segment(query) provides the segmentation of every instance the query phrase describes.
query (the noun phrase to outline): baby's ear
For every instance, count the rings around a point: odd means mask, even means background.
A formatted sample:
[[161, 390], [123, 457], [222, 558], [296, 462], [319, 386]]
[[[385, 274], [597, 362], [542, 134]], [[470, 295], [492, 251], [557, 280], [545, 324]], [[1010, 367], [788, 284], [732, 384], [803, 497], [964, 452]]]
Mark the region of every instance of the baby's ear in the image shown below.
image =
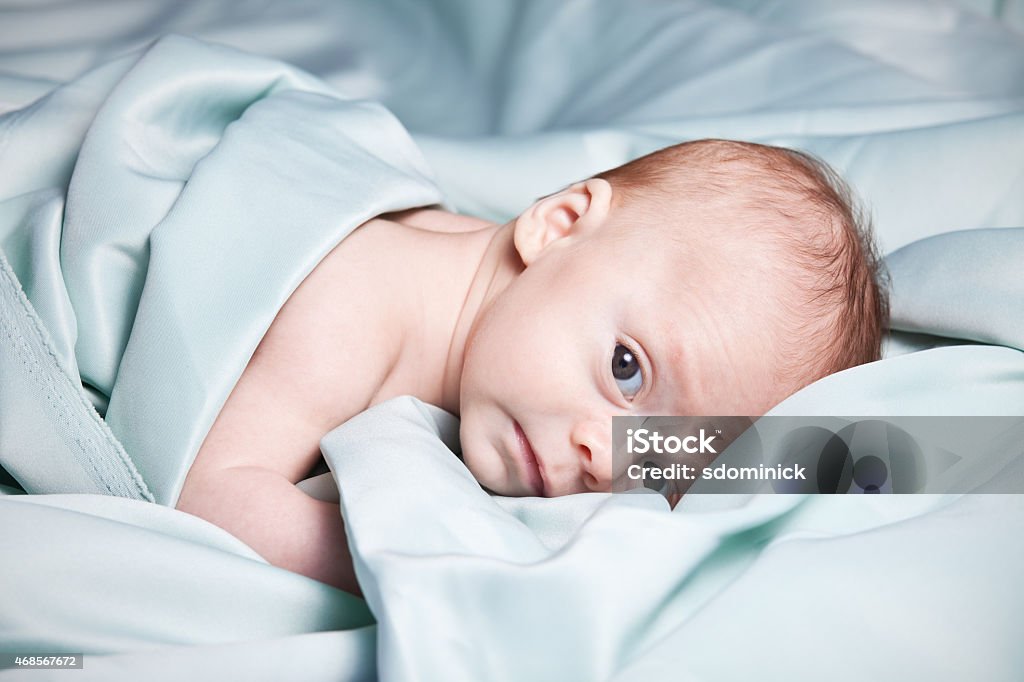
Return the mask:
[[588, 234], [603, 224], [610, 210], [611, 204], [612, 188], [606, 180], [599, 178], [592, 178], [575, 184], [557, 193], [539, 199], [515, 220], [514, 231], [514, 245], [524, 265], [528, 266], [551, 245], [564, 239]]

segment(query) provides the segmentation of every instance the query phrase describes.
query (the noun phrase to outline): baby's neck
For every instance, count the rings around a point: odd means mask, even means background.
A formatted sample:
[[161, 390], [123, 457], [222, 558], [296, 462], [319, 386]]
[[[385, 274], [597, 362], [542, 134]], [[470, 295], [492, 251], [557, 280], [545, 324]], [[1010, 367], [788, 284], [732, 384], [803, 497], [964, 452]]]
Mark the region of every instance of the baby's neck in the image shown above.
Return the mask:
[[459, 414], [459, 389], [466, 342], [481, 313], [523, 267], [514, 256], [510, 227], [434, 209], [419, 209], [381, 216], [382, 222], [374, 226], [372, 257], [380, 263], [379, 272], [401, 272], [404, 276], [378, 282], [380, 313], [392, 316], [401, 338], [401, 349], [376, 402], [398, 395], [409, 394], [454, 413]]

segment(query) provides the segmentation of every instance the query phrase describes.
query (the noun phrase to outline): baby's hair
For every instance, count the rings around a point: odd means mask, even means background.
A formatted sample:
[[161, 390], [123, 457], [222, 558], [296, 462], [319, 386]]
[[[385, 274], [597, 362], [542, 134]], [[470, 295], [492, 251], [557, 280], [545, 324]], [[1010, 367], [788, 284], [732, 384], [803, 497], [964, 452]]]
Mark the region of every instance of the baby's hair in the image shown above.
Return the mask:
[[875, 245], [868, 215], [860, 208], [848, 186], [827, 164], [804, 152], [752, 143], [722, 140], [700, 140], [671, 146], [594, 176], [607, 180], [613, 186], [613, 202], [622, 205], [641, 199], [696, 201], [713, 206], [717, 200], [740, 201], [754, 218], [754, 227], [780, 245], [784, 263], [796, 268], [807, 297], [796, 305], [788, 303], [801, 323], [793, 333], [828, 339], [826, 343], [813, 343], [809, 353], [796, 351], [782, 360], [789, 379], [799, 366], [805, 384], [831, 373], [880, 358], [882, 337], [888, 323], [887, 275]]

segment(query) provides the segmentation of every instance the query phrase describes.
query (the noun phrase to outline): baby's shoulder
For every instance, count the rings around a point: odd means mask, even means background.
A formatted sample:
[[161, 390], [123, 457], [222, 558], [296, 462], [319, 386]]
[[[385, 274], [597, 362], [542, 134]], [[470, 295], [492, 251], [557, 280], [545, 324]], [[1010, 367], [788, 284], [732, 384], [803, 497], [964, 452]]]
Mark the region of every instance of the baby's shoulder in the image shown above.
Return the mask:
[[246, 371], [260, 377], [267, 389], [281, 397], [286, 394], [297, 411], [320, 416], [321, 426], [333, 427], [365, 408], [386, 377], [400, 350], [400, 321], [395, 319], [392, 293], [385, 284], [386, 266], [377, 255], [389, 240], [387, 220], [374, 219], [362, 225], [324, 257], [294, 291], [279, 311], [255, 352]]
[[431, 232], [447, 233], [451, 234], [472, 232], [480, 229], [485, 223], [478, 219], [442, 210], [431, 206], [411, 209], [403, 211], [384, 214], [374, 220], [382, 220]]

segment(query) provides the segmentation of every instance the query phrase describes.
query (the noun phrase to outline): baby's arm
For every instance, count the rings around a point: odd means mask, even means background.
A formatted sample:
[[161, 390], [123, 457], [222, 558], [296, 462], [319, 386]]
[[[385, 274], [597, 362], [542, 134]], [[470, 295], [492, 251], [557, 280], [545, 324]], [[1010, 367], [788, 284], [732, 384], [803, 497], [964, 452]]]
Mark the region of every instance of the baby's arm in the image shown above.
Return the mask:
[[235, 387], [208, 434], [186, 478], [176, 508], [208, 520], [238, 537], [271, 563], [354, 593], [358, 593], [339, 507], [308, 496], [293, 484], [302, 479], [320, 456], [319, 439], [330, 430], [329, 414], [322, 420], [314, 417], [319, 412], [314, 397], [325, 393], [307, 382], [319, 380], [318, 363], [307, 364], [303, 361], [323, 357], [314, 335], [300, 335], [287, 314], [276, 321]]
[[194, 477], [182, 493], [178, 508], [208, 520], [243, 540], [272, 564], [296, 572], [355, 594], [360, 594], [347, 545], [343, 522], [338, 505], [317, 500], [305, 494], [280, 473], [259, 467], [243, 466], [210, 471]]
[[372, 275], [377, 265], [371, 254], [379, 247], [370, 221], [348, 237], [318, 264], [279, 311], [210, 429], [183, 484], [176, 508], [203, 518], [233, 533], [273, 564], [358, 594], [339, 506], [314, 499], [295, 487], [321, 458], [319, 443], [324, 435], [370, 405], [399, 355], [398, 337], [378, 301], [379, 283]]

